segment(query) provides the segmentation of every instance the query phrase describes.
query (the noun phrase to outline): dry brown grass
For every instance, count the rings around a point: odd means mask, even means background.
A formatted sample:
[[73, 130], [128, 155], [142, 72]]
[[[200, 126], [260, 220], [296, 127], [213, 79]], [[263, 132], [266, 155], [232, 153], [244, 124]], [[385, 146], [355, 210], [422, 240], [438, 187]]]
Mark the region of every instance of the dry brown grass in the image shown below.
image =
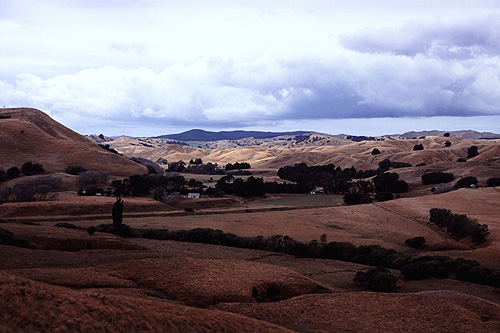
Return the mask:
[[97, 293], [88, 293], [45, 284], [14, 276], [0, 273], [0, 290], [1, 294], [0, 303], [0, 329], [4, 332], [29, 331], [85, 331], [110, 332], [119, 331], [184, 332], [215, 331], [236, 332], [249, 331], [270, 332], [287, 331], [278, 326], [239, 315], [215, 310], [206, 310], [193, 308], [175, 304], [171, 304], [158, 300], [144, 299]]
[[320, 331], [365, 332], [489, 332], [500, 330], [500, 306], [478, 298], [451, 291], [438, 291], [409, 294], [355, 293], [324, 295], [305, 295], [273, 304], [220, 304], [214, 308], [242, 314], [247, 316], [266, 321], [294, 330], [307, 332]]
[[23, 163], [29, 161], [42, 164], [48, 173], [63, 172], [69, 165], [80, 165], [88, 170], [97, 171], [107, 171], [116, 176], [128, 176], [147, 172], [146, 168], [119, 155], [106, 151], [90, 140], [58, 123], [42, 112], [34, 109], [24, 108], [7, 109], [0, 110], [1, 115], [10, 115], [11, 119], [0, 119], [2, 129], [0, 136], [0, 169], [5, 170], [14, 166], [21, 167]]

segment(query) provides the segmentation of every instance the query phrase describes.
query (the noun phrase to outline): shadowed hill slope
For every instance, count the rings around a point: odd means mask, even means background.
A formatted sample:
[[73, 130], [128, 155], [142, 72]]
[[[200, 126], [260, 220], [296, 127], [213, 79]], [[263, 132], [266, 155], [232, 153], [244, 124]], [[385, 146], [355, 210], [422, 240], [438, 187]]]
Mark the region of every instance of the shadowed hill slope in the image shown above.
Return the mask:
[[80, 165], [88, 170], [97, 171], [109, 171], [112, 175], [123, 176], [146, 173], [148, 169], [122, 156], [106, 151], [90, 140], [55, 121], [39, 110], [28, 108], [8, 108], [0, 110], [0, 125], [1, 129], [0, 134], [0, 169], [6, 170], [11, 167], [16, 166], [20, 168], [22, 164], [28, 161], [42, 164], [47, 173], [63, 172], [68, 165]]
[[114, 331], [123, 332], [128, 331], [173, 332], [199, 331], [285, 332], [289, 330], [271, 324], [239, 315], [215, 310], [198, 309], [151, 299], [144, 299], [97, 293], [88, 293], [45, 284], [14, 276], [0, 273], [0, 291], [2, 296], [0, 302], [2, 322], [0, 328], [4, 332], [31, 331]]

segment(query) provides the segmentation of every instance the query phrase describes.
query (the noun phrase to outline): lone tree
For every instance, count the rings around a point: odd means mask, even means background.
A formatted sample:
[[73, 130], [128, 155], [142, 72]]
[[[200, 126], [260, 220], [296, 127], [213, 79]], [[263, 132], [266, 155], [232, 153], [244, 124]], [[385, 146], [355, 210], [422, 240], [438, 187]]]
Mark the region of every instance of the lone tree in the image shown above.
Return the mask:
[[478, 147], [476, 146], [472, 146], [468, 148], [468, 153], [467, 158], [472, 158], [478, 155], [479, 154], [478, 151]]
[[112, 209], [112, 214], [113, 224], [116, 228], [117, 227], [121, 226], [123, 219], [123, 200], [119, 197], [118, 197]]

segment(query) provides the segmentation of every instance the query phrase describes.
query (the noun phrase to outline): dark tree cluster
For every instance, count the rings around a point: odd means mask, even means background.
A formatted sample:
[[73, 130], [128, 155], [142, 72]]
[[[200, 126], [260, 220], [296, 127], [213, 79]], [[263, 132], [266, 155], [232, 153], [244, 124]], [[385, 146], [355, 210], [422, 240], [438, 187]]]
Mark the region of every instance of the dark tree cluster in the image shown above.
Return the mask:
[[447, 228], [447, 232], [459, 238], [463, 238], [471, 236], [473, 242], [478, 244], [483, 242], [489, 234], [488, 225], [484, 224], [479, 224], [476, 219], [471, 219], [466, 216], [468, 215], [460, 214], [455, 214], [447, 209], [434, 208], [430, 210], [430, 221], [441, 227]]
[[145, 158], [131, 157], [131, 160], [142, 165], [146, 166], [148, 169], [148, 173], [151, 174], [157, 174], [162, 175], [164, 174], [164, 170], [156, 163]]
[[184, 185], [186, 185], [186, 181], [183, 176], [176, 174], [169, 174], [165, 176], [161, 175], [150, 174], [148, 175], [134, 175], [122, 180], [114, 180], [111, 184], [114, 196], [149, 196], [152, 190], [162, 186], [166, 193], [179, 192], [187, 194], [188, 190]]
[[424, 173], [421, 177], [423, 184], [427, 185], [434, 184], [446, 183], [450, 182], [454, 180], [454, 176], [452, 173], [436, 172], [432, 172], [428, 173]]
[[2, 182], [13, 179], [18, 178], [21, 173], [21, 172], [18, 167], [12, 167], [8, 169], [7, 172], [0, 170], [0, 182]]
[[[262, 178], [257, 178], [250, 176], [246, 181], [240, 178], [235, 178], [231, 175], [220, 177], [214, 190], [222, 191], [226, 194], [233, 194], [244, 197], [262, 196], [266, 193], [274, 194], [277, 193], [288, 193], [305, 194], [310, 192], [312, 188], [302, 184], [281, 183], [275, 182], [264, 182]], [[210, 194], [210, 189], [207, 189], [205, 193]]]
[[403, 162], [393, 162], [388, 159], [384, 159], [384, 160], [378, 163], [379, 168], [377, 169], [359, 170], [355, 172], [354, 178], [359, 179], [368, 178], [384, 172], [390, 170], [392, 167], [393, 169], [398, 168], [410, 167], [413, 166], [409, 163]]
[[365, 272], [357, 272], [353, 280], [353, 281], [361, 286], [365, 287], [366, 289], [378, 292], [390, 292], [396, 288], [397, 279], [388, 269], [381, 267], [377, 267], [369, 269]]
[[476, 146], [472, 146], [468, 148], [468, 153], [467, 158], [469, 159], [474, 157], [478, 155], [479, 154], [478, 151], [478, 147]]
[[197, 158], [193, 160], [192, 158], [189, 162], [190, 165], [198, 165], [203, 164], [203, 162], [201, 158]]
[[494, 177], [492, 177], [487, 180], [487, 186], [489, 187], [493, 187], [500, 186], [500, 177], [496, 178]]
[[45, 170], [42, 165], [38, 163], [26, 162], [22, 165], [21, 170], [21, 171], [24, 175], [28, 176], [40, 174], [45, 172]]
[[469, 176], [468, 177], [464, 177], [458, 180], [456, 186], [455, 184], [455, 188], [467, 188], [472, 186], [472, 185], [476, 186], [478, 183], [477, 177]]
[[415, 146], [414, 144], [413, 150], [415, 151], [424, 150], [423, 144], [416, 144]]
[[167, 172], [180, 172], [184, 171], [185, 167], [185, 162], [181, 160], [180, 161], [174, 162], [169, 163], [168, 165]]
[[226, 233], [222, 231], [208, 228], [198, 228], [190, 230], [186, 230], [170, 231], [166, 229], [146, 230], [141, 236], [145, 238], [169, 240], [203, 243], [271, 251], [276, 252], [280, 252], [301, 257], [310, 257], [339, 260], [377, 266], [399, 269], [409, 260], [409, 258], [393, 249], [387, 249], [377, 245], [362, 245], [358, 247], [348, 242], [336, 242], [322, 243], [315, 240], [307, 243], [297, 241], [288, 236], [276, 235], [265, 238], [261, 236], [251, 237], [241, 237], [230, 233]]
[[387, 173], [382, 173], [378, 175], [373, 178], [374, 187], [376, 192], [404, 193], [408, 190], [408, 186], [407, 182], [399, 179], [399, 175], [396, 173], [389, 173], [385, 172]]
[[73, 175], [77, 175], [83, 172], [85, 172], [88, 170], [80, 166], [68, 166], [65, 170], [66, 173]]
[[25, 162], [20, 169], [17, 167], [13, 167], [9, 168], [6, 172], [4, 170], [0, 170], [0, 182], [2, 182], [13, 179], [18, 178], [21, 174], [21, 173], [27, 176], [37, 175], [40, 174], [45, 173], [45, 169], [44, 169], [42, 164], [29, 162]]
[[355, 167], [343, 169], [332, 164], [308, 167], [306, 163], [299, 163], [292, 166], [287, 166], [283, 167], [278, 170], [278, 176], [283, 179], [289, 180], [313, 188], [317, 186], [323, 187], [326, 193], [338, 193], [343, 194], [348, 192], [351, 187], [350, 181], [356, 173]]
[[410, 247], [417, 249], [420, 249], [425, 245], [426, 241], [424, 237], [418, 236], [419, 237], [415, 237], [405, 240], [405, 244], [409, 246]]
[[99, 144], [99, 146], [103, 149], [111, 152], [117, 154], [119, 154], [118, 151], [117, 151], [113, 148], [111, 148], [109, 144]]
[[231, 170], [246, 169], [250, 169], [251, 167], [249, 163], [247, 162], [235, 162], [234, 164], [230, 163], [228, 163], [225, 167], [225, 168], [227, 171]]
[[500, 270], [496, 269], [491, 269], [481, 265], [476, 260], [466, 260], [461, 258], [455, 259], [445, 256], [424, 256], [411, 259], [401, 268], [401, 274], [408, 280], [414, 280], [423, 279], [431, 277], [438, 278], [450, 278], [500, 288]]
[[197, 163], [191, 164], [183, 170], [183, 172], [188, 173], [199, 174], [218, 175], [222, 175], [227, 174], [225, 170], [218, 167], [217, 163], [214, 164], [210, 162], [206, 163], [208, 164]]

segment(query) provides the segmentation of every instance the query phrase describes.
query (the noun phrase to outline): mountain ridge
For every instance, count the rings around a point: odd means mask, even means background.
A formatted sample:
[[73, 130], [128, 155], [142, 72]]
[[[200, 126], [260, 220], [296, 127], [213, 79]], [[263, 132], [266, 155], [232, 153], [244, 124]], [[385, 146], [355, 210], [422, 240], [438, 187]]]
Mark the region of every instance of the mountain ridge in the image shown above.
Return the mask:
[[175, 134], [169, 134], [152, 137], [152, 138], [165, 139], [165, 138], [182, 141], [201, 141], [205, 142], [209, 141], [232, 140], [237, 140], [252, 137], [256, 139], [261, 139], [272, 138], [278, 136], [286, 136], [284, 135], [298, 136], [308, 134], [320, 134], [313, 131], [296, 131], [284, 132], [250, 131], [241, 130], [229, 131], [222, 131], [216, 132], [199, 129], [192, 129], [187, 131]]

